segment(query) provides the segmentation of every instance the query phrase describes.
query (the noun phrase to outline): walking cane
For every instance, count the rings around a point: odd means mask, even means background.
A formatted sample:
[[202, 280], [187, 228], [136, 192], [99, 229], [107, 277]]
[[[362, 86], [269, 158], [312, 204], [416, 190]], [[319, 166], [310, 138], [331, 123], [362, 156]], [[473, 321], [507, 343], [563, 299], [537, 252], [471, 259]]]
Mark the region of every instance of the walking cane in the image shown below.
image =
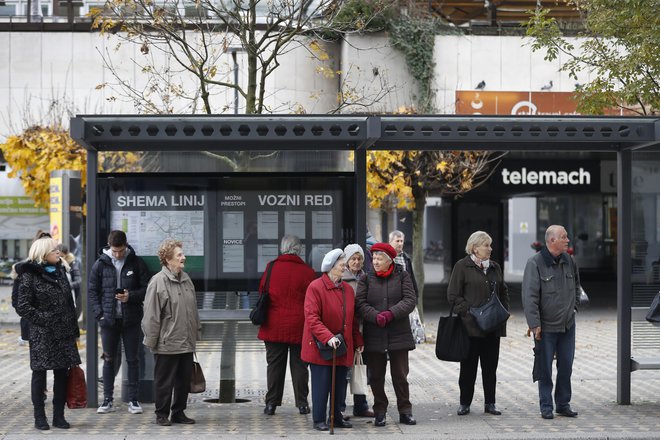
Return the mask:
[[330, 435], [334, 435], [334, 431], [335, 403], [334, 405], [335, 399], [335, 386], [336, 378], [335, 374], [336, 368], [336, 347], [333, 347], [332, 365], [331, 382], [331, 395], [330, 404], [331, 408], [330, 425], [330, 432], [329, 430]]

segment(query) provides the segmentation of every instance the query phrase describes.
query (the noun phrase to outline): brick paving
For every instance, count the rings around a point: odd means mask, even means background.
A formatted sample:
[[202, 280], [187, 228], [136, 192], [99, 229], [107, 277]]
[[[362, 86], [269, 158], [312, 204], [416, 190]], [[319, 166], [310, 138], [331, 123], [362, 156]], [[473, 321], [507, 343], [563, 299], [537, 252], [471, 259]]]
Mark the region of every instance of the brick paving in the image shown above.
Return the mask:
[[[552, 420], [542, 420], [539, 415], [537, 387], [531, 380], [532, 351], [530, 339], [525, 336], [526, 326], [521, 311], [514, 309], [508, 328], [508, 337], [502, 340], [498, 377], [497, 404], [504, 414], [499, 417], [483, 414], [483, 392], [478, 382], [470, 416], [456, 416], [458, 401], [458, 364], [438, 361], [434, 354], [433, 338], [440, 312], [427, 313], [427, 332], [431, 340], [411, 353], [410, 388], [414, 414], [418, 421], [416, 426], [399, 425], [393, 391], [388, 381], [388, 395], [391, 399], [387, 427], [375, 428], [371, 419], [352, 419], [354, 429], [335, 431], [335, 435], [368, 438], [379, 436], [415, 438], [490, 439], [660, 439], [660, 371], [637, 371], [632, 374], [632, 406], [616, 405], [616, 316], [614, 308], [590, 309], [579, 315], [573, 378], [573, 407], [581, 414], [575, 419], [559, 417]], [[29, 393], [30, 372], [27, 346], [18, 346], [19, 327], [15, 324], [3, 324], [0, 331], [0, 439], [30, 439], [45, 435], [54, 438], [144, 439], [151, 438], [303, 438], [328, 434], [314, 431], [310, 415], [299, 415], [294, 405], [290, 381], [286, 385], [283, 406], [278, 408], [275, 417], [262, 414], [265, 388], [265, 354], [263, 349], [237, 353], [237, 395], [248, 402], [232, 404], [208, 403], [204, 400], [218, 397], [220, 353], [198, 353], [209, 385], [207, 392], [191, 396], [187, 414], [197, 419], [197, 424], [160, 427], [154, 424], [153, 404], [143, 404], [145, 414], [135, 415], [128, 414], [124, 403], [118, 403], [116, 413], [98, 415], [94, 405], [86, 409], [65, 411], [73, 429], [42, 432], [34, 430]], [[117, 378], [115, 396], [119, 402], [121, 377]], [[80, 352], [83, 359], [85, 347], [83, 341]]]

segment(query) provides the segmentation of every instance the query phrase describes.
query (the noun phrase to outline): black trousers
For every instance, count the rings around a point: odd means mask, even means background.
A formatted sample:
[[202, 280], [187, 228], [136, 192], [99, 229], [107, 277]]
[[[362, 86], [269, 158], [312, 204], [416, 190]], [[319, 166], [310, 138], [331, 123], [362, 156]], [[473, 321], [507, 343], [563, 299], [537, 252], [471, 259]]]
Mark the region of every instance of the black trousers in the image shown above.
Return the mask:
[[154, 354], [155, 363], [154, 374], [154, 389], [155, 411], [157, 417], [169, 417], [170, 409], [173, 416], [181, 413], [186, 409], [188, 396], [190, 389], [190, 382], [192, 374], [193, 352], [188, 353], [176, 354]]
[[301, 349], [301, 345], [293, 344], [271, 342], [265, 341], [267, 365], [267, 386], [268, 388], [264, 403], [279, 406], [282, 404], [282, 399], [284, 388], [286, 374], [287, 354], [289, 358], [289, 364], [295, 399], [296, 407], [309, 406], [308, 400], [309, 388], [309, 371], [305, 362], [300, 359]]
[[[31, 382], [31, 398], [35, 412], [43, 413], [45, 404], [44, 399], [44, 391], [46, 388], [47, 374], [47, 370], [33, 370]], [[52, 370], [54, 375], [53, 392], [53, 404], [54, 412], [58, 412], [63, 413], [63, 410], [66, 398], [67, 376], [67, 369]]]
[[390, 370], [392, 382], [397, 399], [397, 409], [400, 414], [412, 414], [412, 405], [409, 399], [409, 385], [407, 378], [409, 371], [408, 350], [398, 350], [385, 353], [369, 352], [366, 361], [367, 365], [371, 375], [370, 379], [370, 384], [374, 397], [374, 402], [373, 409], [375, 414], [385, 414], [389, 403], [384, 389], [388, 355], [390, 363]]
[[482, 379], [484, 394], [484, 404], [496, 403], [495, 395], [496, 393], [496, 373], [499, 359], [500, 337], [492, 333], [483, 338], [475, 337], [470, 337], [470, 351], [468, 359], [460, 363], [459, 387], [460, 387], [460, 405], [471, 405], [473, 399], [478, 365], [481, 361]]

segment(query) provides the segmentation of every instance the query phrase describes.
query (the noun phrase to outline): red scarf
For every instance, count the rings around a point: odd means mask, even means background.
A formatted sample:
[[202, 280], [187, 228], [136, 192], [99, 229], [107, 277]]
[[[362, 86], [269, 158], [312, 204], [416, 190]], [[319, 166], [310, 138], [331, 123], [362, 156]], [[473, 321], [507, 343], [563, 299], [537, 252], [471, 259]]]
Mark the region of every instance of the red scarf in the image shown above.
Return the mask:
[[393, 265], [392, 263], [388, 269], [389, 270], [384, 271], [376, 272], [376, 275], [379, 277], [383, 277], [385, 278], [390, 276], [394, 269], [394, 262]]

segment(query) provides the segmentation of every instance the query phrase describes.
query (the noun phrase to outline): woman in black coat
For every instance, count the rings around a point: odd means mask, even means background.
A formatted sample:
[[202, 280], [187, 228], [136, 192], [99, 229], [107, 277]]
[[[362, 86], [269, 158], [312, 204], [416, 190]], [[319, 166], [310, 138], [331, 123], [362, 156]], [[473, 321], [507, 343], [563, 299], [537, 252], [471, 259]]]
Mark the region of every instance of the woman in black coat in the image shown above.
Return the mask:
[[478, 363], [481, 362], [482, 376], [484, 391], [485, 413], [500, 416], [501, 412], [495, 407], [496, 373], [499, 357], [500, 337], [506, 336], [506, 323], [495, 330], [487, 334], [480, 330], [469, 311], [470, 307], [478, 307], [486, 303], [494, 288], [505, 308], [509, 310], [509, 296], [500, 265], [490, 259], [492, 239], [488, 234], [482, 231], [476, 231], [469, 238], [465, 248], [467, 256], [457, 262], [452, 272], [447, 294], [449, 304], [462, 319], [470, 338], [470, 351], [468, 359], [460, 363], [459, 385], [460, 389], [460, 404], [457, 415], [465, 415], [469, 413], [473, 397]]
[[407, 376], [409, 371], [408, 352], [416, 347], [411, 331], [409, 316], [416, 304], [416, 294], [409, 274], [393, 263], [397, 253], [391, 245], [378, 242], [371, 247], [374, 272], [362, 276], [358, 283], [356, 298], [356, 308], [363, 321], [364, 350], [367, 354], [366, 362], [371, 375], [370, 383], [374, 398], [375, 426], [386, 426], [385, 416], [388, 404], [388, 400], [384, 390], [385, 376], [388, 358], [401, 423], [412, 425], [416, 424], [412, 411], [412, 405], [409, 399], [409, 387]]
[[32, 243], [27, 261], [17, 264], [18, 284], [17, 313], [30, 323], [30, 366], [32, 370], [31, 395], [34, 408], [35, 428], [42, 430], [50, 429], [45, 413], [45, 403], [43, 399], [43, 391], [46, 385], [46, 370], [54, 370], [53, 397], [53, 426], [65, 429], [71, 427], [64, 417], [64, 406], [66, 398], [67, 370], [81, 362], [76, 343], [79, 333], [71, 289], [66, 274], [66, 268], [62, 263], [56, 241], [50, 238], [41, 238]]

